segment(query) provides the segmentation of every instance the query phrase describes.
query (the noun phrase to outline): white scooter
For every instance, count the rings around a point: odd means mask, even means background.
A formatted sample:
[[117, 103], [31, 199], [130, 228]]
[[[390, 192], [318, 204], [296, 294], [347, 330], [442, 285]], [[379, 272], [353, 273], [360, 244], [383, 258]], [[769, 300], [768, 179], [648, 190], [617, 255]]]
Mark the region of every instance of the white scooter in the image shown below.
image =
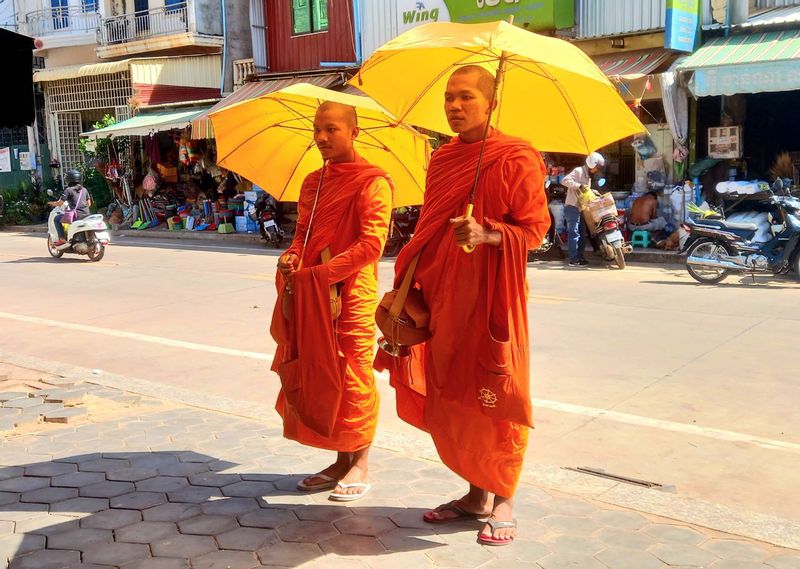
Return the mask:
[[[90, 261], [95, 262], [99, 261], [104, 257], [105, 246], [109, 244], [110, 239], [106, 224], [101, 214], [95, 214], [69, 224], [64, 224], [66, 235], [66, 242], [58, 247], [53, 244], [59, 239], [55, 224], [55, 217], [68, 209], [68, 205], [65, 203], [53, 208], [49, 215], [48, 224], [48, 235], [47, 244], [50, 255], [55, 258], [59, 258], [65, 253], [71, 253], [89, 256]], [[48, 196], [53, 196], [52, 190], [47, 190]]]

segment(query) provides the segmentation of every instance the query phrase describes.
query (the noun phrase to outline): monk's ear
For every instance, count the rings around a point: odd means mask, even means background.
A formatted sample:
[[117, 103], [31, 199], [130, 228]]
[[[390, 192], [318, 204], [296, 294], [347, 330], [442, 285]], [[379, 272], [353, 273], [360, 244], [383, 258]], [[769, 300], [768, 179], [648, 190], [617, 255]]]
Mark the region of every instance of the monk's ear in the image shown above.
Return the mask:
[[358, 136], [360, 132], [360, 128], [358, 126], [354, 126], [352, 129], [351, 134], [351, 139], [355, 140]]

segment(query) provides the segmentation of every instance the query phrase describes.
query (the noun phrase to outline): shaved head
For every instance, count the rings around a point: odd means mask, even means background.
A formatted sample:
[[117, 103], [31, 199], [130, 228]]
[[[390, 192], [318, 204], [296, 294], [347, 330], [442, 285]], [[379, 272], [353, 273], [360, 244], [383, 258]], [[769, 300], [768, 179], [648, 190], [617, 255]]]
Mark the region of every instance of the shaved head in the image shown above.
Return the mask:
[[358, 125], [357, 113], [355, 107], [340, 103], [329, 101], [325, 101], [318, 108], [316, 114], [318, 117], [323, 113], [335, 116], [346, 123], [349, 128], [357, 127]]
[[459, 76], [470, 76], [475, 77], [475, 87], [483, 94], [487, 101], [491, 101], [494, 91], [495, 78], [489, 71], [482, 67], [477, 65], [469, 65], [459, 68], [451, 74], [451, 78]]

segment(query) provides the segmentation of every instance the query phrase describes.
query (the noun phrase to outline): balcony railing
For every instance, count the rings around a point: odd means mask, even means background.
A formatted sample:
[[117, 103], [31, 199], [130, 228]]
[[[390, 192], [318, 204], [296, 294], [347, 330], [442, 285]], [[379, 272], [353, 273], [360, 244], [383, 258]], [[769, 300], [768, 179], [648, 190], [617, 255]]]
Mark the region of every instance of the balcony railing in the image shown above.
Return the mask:
[[84, 7], [78, 6], [68, 6], [56, 7], [26, 13], [25, 20], [26, 34], [33, 37], [40, 37], [55, 34], [78, 32], [92, 32], [97, 30], [100, 24], [101, 18], [99, 13], [93, 9], [95, 5], [88, 4]]
[[182, 2], [163, 7], [103, 19], [99, 31], [99, 43], [104, 46], [185, 32], [189, 31], [187, 2]]
[[255, 73], [255, 66], [253, 57], [246, 59], [233, 60], [233, 74], [234, 90], [242, 86], [247, 81], [248, 77]]

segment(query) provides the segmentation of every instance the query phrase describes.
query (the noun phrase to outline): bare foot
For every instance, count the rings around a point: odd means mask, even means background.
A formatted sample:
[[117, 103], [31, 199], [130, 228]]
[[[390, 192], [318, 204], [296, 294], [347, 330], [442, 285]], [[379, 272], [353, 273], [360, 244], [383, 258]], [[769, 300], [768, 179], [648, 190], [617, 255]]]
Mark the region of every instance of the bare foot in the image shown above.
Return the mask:
[[424, 518], [439, 522], [443, 521], [454, 520], [460, 518], [465, 517], [465, 513], [472, 516], [482, 517], [491, 515], [491, 506], [488, 495], [482, 496], [476, 496], [471, 492], [461, 498], [450, 504], [444, 504], [436, 509], [428, 512], [424, 515]]
[[345, 475], [339, 478], [339, 483], [333, 493], [344, 495], [362, 494], [367, 490], [362, 486], [347, 487], [343, 487], [342, 484], [364, 483], [364, 484], [368, 483], [368, 470], [358, 465], [353, 465]]
[[[500, 522], [513, 522], [513, 499], [496, 496], [493, 511], [492, 509], [491, 518]], [[480, 537], [493, 538], [496, 540], [512, 540], [518, 536], [517, 529], [513, 527], [505, 528], [498, 528], [492, 532], [491, 526], [487, 523], [480, 533]]]

